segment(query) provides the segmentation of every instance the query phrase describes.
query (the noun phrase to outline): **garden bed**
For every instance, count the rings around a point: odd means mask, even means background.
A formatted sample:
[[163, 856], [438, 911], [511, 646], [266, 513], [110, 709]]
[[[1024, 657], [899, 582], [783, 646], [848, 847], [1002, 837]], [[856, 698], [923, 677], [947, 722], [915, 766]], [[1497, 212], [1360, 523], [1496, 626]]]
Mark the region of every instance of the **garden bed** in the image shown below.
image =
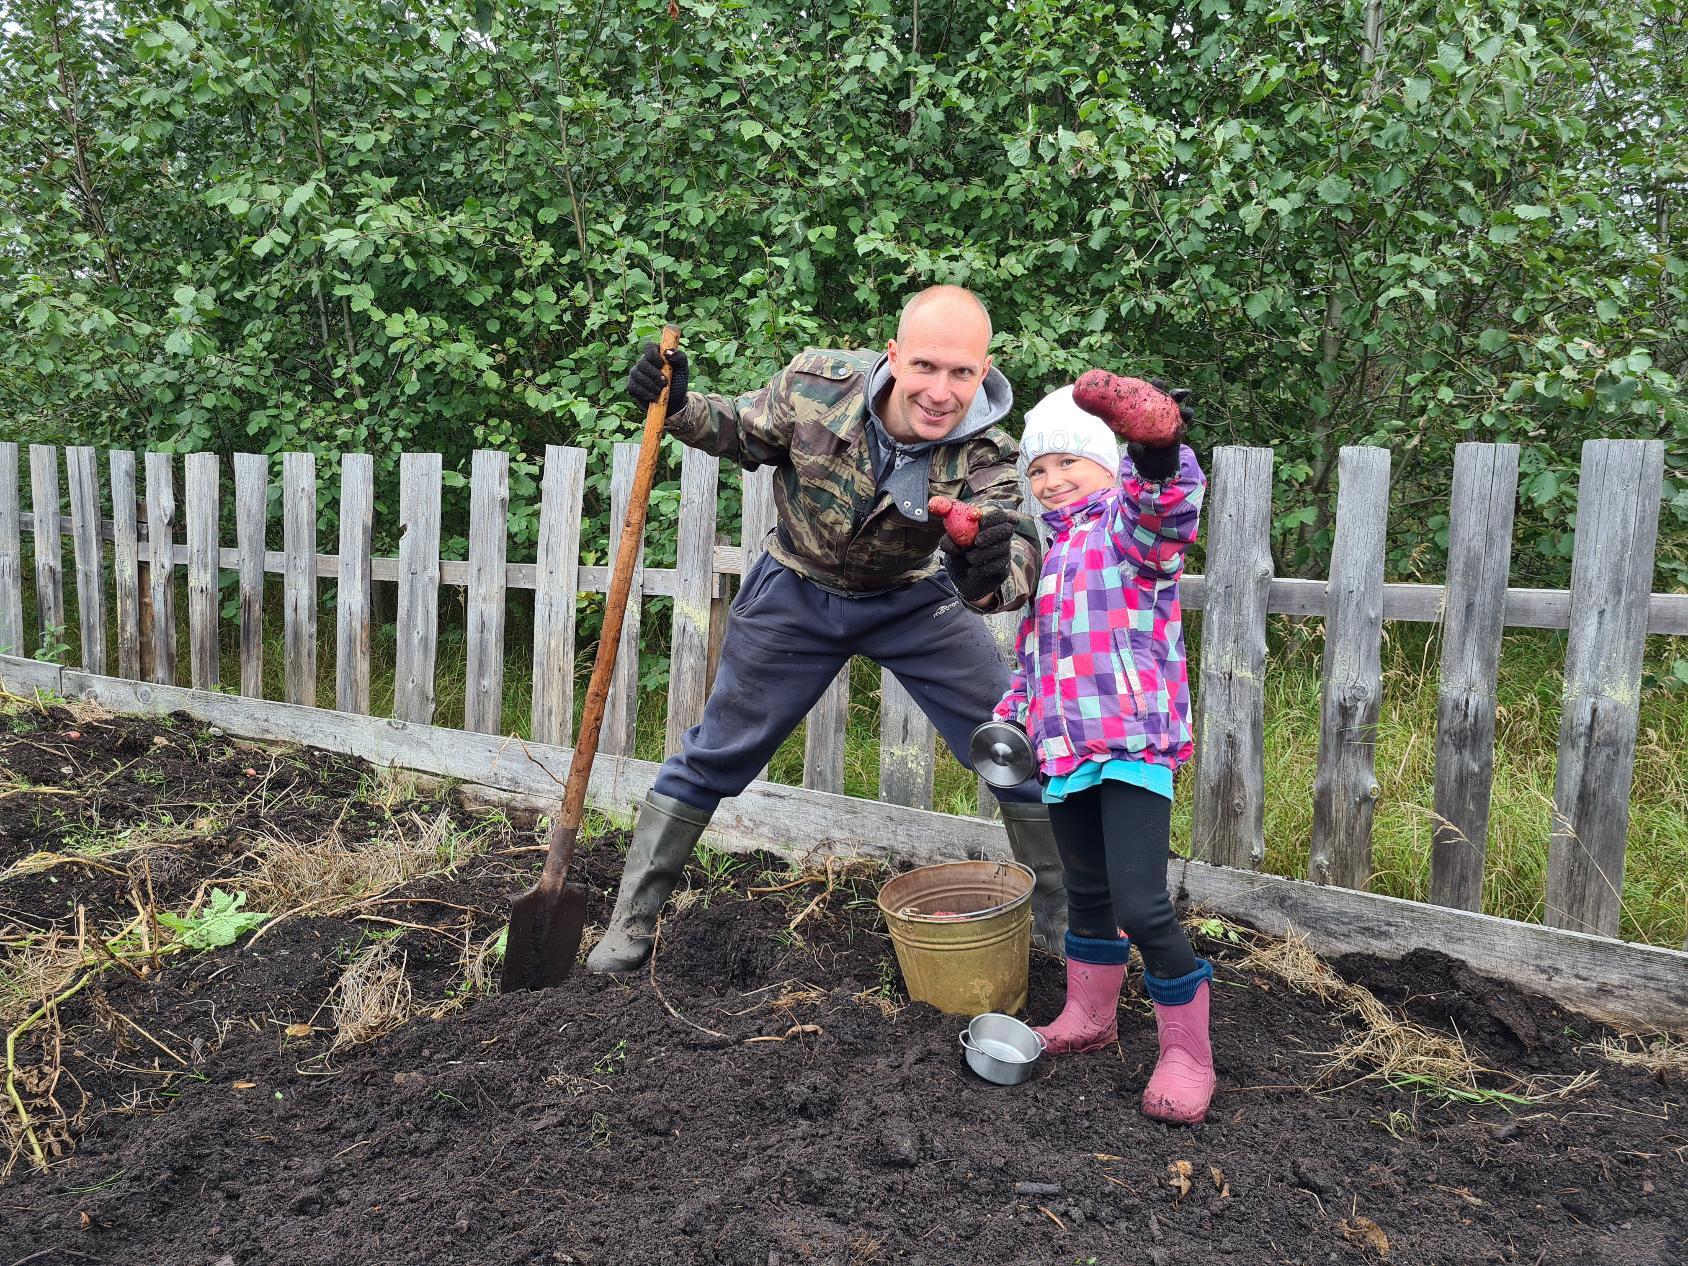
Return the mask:
[[[794, 874], [777, 858], [702, 854], [665, 923], [653, 969], [619, 981], [578, 972], [556, 991], [500, 997], [491, 986], [508, 900], [537, 870], [531, 820], [469, 812], [451, 796], [322, 752], [253, 748], [183, 719], [163, 724], [13, 702], [0, 730], [0, 1007], [16, 1038], [1, 1109], [11, 1173], [0, 1191], [0, 1266], [18, 1261], [390, 1263], [1036, 1263], [1677, 1262], [1688, 1231], [1681, 1048], [1644, 1047], [1423, 948], [1397, 963], [1355, 956], [1331, 964], [1192, 910], [1200, 949], [1217, 963], [1214, 1037], [1222, 1088], [1208, 1124], [1190, 1131], [1146, 1121], [1134, 1106], [1154, 1057], [1153, 1024], [1139, 987], [1129, 991], [1118, 1048], [1054, 1062], [1018, 1089], [984, 1085], [959, 1061], [956, 1020], [905, 1001], [871, 896], [882, 875], [863, 866]], [[581, 856], [594, 921], [606, 915], [620, 864], [618, 834], [604, 831]], [[1042, 1021], [1060, 1005], [1060, 964], [1034, 954], [1029, 1015]], [[271, 915], [229, 945], [200, 950], [255, 911]]]

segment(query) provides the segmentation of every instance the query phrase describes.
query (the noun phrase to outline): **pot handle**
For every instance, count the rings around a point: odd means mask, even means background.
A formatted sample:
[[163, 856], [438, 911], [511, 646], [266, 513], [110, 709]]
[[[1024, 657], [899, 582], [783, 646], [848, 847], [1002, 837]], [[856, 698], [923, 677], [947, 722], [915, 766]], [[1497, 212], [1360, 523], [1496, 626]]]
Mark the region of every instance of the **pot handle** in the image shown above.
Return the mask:
[[978, 1048], [971, 1043], [970, 1038], [970, 1031], [966, 1030], [962, 1030], [958, 1035], [958, 1039], [962, 1047], [968, 1051], [977, 1052]]

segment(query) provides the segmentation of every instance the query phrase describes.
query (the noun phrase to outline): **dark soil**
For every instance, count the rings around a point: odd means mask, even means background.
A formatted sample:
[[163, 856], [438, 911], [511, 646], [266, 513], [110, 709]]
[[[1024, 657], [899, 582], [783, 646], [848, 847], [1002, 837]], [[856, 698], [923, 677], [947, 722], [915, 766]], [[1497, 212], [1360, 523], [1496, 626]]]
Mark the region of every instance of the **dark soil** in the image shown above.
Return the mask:
[[[1225, 940], [1199, 946], [1217, 963], [1214, 1039], [1222, 1089], [1206, 1126], [1177, 1130], [1143, 1119], [1136, 1103], [1154, 1057], [1153, 1021], [1138, 989], [1125, 1000], [1118, 1048], [1051, 1061], [1026, 1085], [1005, 1090], [976, 1080], [958, 1057], [957, 1019], [904, 1003], [865, 871], [757, 896], [773, 858], [693, 873], [691, 895], [665, 920], [654, 971], [618, 981], [577, 972], [555, 991], [503, 997], [463, 989], [465, 951], [496, 931], [539, 864], [524, 835], [344, 918], [293, 916], [230, 948], [170, 959], [143, 979], [114, 967], [60, 1010], [60, 1101], [74, 1120], [75, 1150], [42, 1173], [21, 1159], [0, 1196], [0, 1263], [737, 1263], [1238, 1263], [1683, 1263], [1688, 1229], [1684, 1087], [1589, 1054], [1602, 1028], [1424, 949], [1396, 962], [1352, 955], [1335, 967], [1420, 1022], [1463, 1034], [1490, 1068], [1546, 1079], [1596, 1072], [1597, 1084], [1562, 1104], [1465, 1103], [1363, 1080], [1311, 1090], [1344, 1028], [1320, 1001], [1234, 967], [1241, 951]], [[168, 844], [180, 874], [151, 872], [159, 908], [180, 909], [211, 876], [237, 888], [257, 834], [273, 827], [253, 783], [267, 776], [274, 810], [299, 837], [334, 824], [352, 845], [396, 810], [358, 803], [367, 770], [317, 753], [260, 754], [184, 724], [35, 717], [0, 735], [0, 771], [83, 794], [0, 798], [0, 872], [23, 856], [84, 840], [90, 812], [104, 830], [187, 811], [223, 824]], [[334, 1051], [330, 996], [347, 962], [376, 936], [395, 934], [421, 1016], [379, 1040]], [[131, 873], [65, 864], [41, 875], [0, 880], [0, 928], [10, 940], [63, 921], [75, 903], [107, 930], [134, 916]], [[581, 855], [595, 921], [605, 917], [621, 860], [612, 835]], [[1042, 1021], [1060, 1005], [1061, 965], [1034, 954], [1030, 1016]], [[21, 1068], [51, 1057], [35, 1030], [18, 1044]], [[424, 818], [442, 807], [426, 800], [401, 807]]]

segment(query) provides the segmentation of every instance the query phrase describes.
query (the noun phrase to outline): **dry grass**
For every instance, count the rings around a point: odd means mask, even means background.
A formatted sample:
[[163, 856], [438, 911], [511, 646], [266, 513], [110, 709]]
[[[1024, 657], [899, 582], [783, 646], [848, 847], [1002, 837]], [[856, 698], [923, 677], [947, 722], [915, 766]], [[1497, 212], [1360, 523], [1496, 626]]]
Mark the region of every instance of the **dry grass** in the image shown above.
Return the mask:
[[388, 939], [371, 945], [352, 960], [336, 985], [330, 999], [335, 1023], [335, 1035], [330, 1045], [330, 1052], [370, 1041], [400, 1027], [410, 1019], [415, 1010], [410, 982], [406, 973], [406, 956]]
[[3, 943], [3, 955], [0, 959], [0, 1029], [9, 1030], [39, 1008], [45, 1001], [62, 993], [86, 963], [87, 948], [78, 937], [58, 929], [43, 934], [26, 936]]
[[390, 827], [374, 840], [355, 842], [344, 840], [338, 822], [321, 840], [303, 841], [272, 835], [258, 847], [258, 868], [247, 885], [261, 899], [261, 908], [279, 911], [309, 906], [315, 913], [336, 914], [371, 896], [378, 895], [421, 875], [449, 870], [466, 855], [480, 848], [460, 848], [463, 837], [449, 809], [442, 809], [428, 821], [413, 811], [392, 819]]
[[1460, 1037], [1440, 1033], [1402, 1017], [1362, 986], [1345, 981], [1309, 948], [1303, 936], [1293, 932], [1282, 941], [1263, 943], [1238, 961], [1238, 969], [1273, 975], [1297, 991], [1316, 995], [1350, 1031], [1347, 1037], [1329, 1054], [1320, 1072], [1321, 1083], [1338, 1088], [1372, 1079], [1453, 1098], [1508, 1103], [1534, 1103], [1563, 1099], [1592, 1085], [1596, 1079], [1592, 1073], [1565, 1082], [1542, 1078], [1516, 1079], [1480, 1064]]
[[507, 928], [501, 928], [482, 940], [466, 942], [461, 961], [465, 993], [471, 995], [490, 995], [498, 991], [500, 970], [503, 962]]
[[1596, 1055], [1611, 1062], [1628, 1067], [1641, 1069], [1657, 1077], [1668, 1077], [1681, 1081], [1688, 1081], [1688, 1042], [1668, 1034], [1646, 1035], [1627, 1034], [1617, 1037], [1608, 1037], [1599, 1043], [1589, 1044], [1579, 1048], [1582, 1052]]

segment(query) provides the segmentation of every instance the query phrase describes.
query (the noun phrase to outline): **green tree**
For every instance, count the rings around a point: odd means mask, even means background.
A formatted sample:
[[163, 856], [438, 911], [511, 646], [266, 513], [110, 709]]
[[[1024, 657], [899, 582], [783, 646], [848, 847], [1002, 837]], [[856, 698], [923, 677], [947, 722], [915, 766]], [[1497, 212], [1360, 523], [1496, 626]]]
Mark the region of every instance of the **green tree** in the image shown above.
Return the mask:
[[[1662, 436], [1671, 452], [1661, 563], [1666, 584], [1688, 585], [1688, 410], [1677, 397], [1684, 352], [1684, 257], [1671, 231], [1684, 186], [1684, 5], [1666, 0], [1589, 7], [1556, 2], [1200, 0], [1171, 12], [1121, 3], [826, 0], [800, 8], [757, 1], [407, 5], [354, 0], [81, 4], [31, 0], [0, 31], [0, 407], [17, 437], [161, 447], [374, 452], [383, 499], [393, 498], [399, 450], [437, 449], [459, 481], [476, 446], [513, 451], [512, 504], [530, 506], [545, 442], [592, 447], [593, 513], [604, 514], [608, 445], [638, 424], [619, 387], [631, 349], [666, 316], [682, 323], [700, 384], [741, 391], [805, 344], [882, 341], [903, 295], [933, 279], [975, 286], [997, 317], [999, 359], [1026, 401], [1094, 362], [1190, 384], [1203, 402], [1198, 444], [1266, 443], [1278, 449], [1277, 544], [1282, 569], [1321, 573], [1340, 444], [1383, 443], [1396, 452], [1392, 564], [1399, 575], [1436, 574], [1453, 444], [1472, 437], [1526, 444], [1515, 575], [1544, 584], [1566, 579], [1579, 443], [1590, 435]], [[666, 551], [672, 484], [659, 490], [654, 556]]]

